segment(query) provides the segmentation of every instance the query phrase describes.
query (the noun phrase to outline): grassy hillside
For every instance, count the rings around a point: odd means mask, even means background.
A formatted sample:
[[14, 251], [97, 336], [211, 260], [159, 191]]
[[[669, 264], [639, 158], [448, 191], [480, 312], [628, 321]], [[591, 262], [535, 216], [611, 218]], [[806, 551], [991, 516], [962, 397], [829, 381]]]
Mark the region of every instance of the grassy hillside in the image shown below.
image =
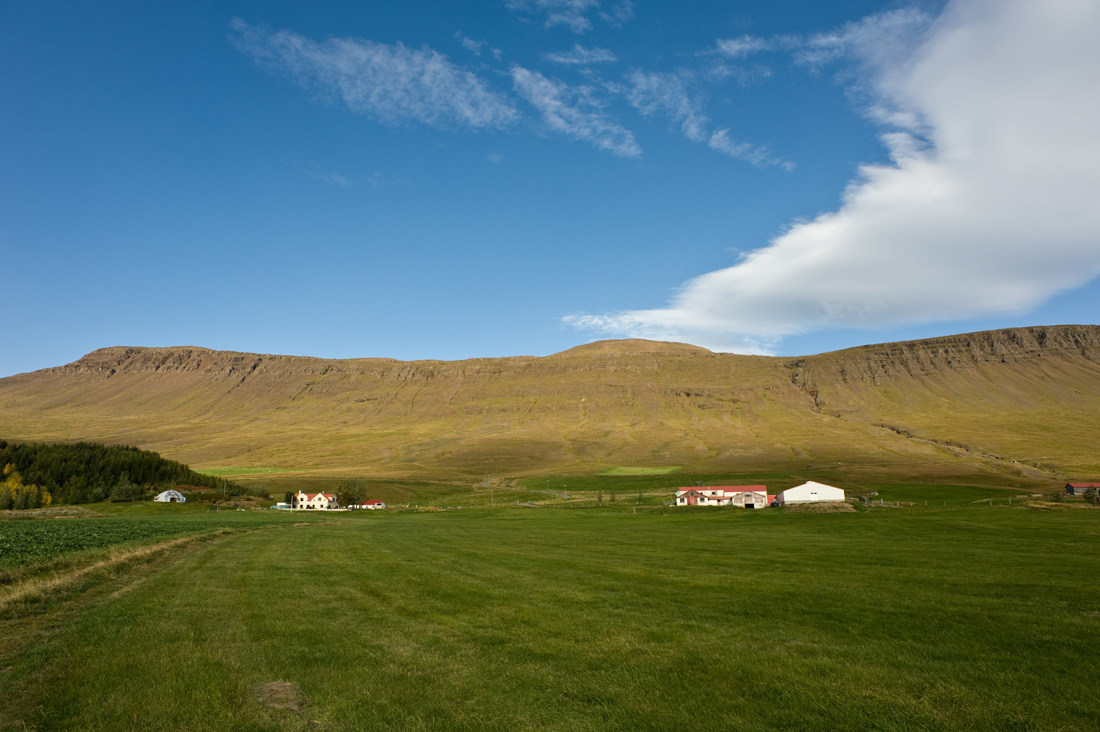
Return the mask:
[[582, 346], [553, 356], [406, 362], [383, 359], [330, 360], [222, 352], [193, 348], [111, 348], [97, 351], [69, 365], [0, 380], [0, 424], [8, 440], [89, 440], [135, 444], [194, 466], [268, 482], [360, 475], [411, 480], [445, 477], [474, 482], [490, 477], [645, 473], [645, 469], [712, 474], [843, 469], [846, 475], [877, 478], [910, 477], [971, 480], [995, 475], [1010, 483], [1037, 485], [1100, 474], [1100, 343], [1100, 327], [1059, 326], [963, 335], [927, 341], [866, 347], [796, 359], [716, 354], [693, 346], [642, 341], [611, 341]]

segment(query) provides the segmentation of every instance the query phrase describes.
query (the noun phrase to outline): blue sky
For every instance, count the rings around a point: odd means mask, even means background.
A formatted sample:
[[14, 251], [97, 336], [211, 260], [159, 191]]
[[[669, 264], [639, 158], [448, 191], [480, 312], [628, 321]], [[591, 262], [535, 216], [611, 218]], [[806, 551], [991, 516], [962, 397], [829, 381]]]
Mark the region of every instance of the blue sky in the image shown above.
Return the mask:
[[0, 376], [66, 363], [98, 347], [191, 345], [230, 350], [334, 357], [461, 358], [551, 353], [599, 338], [643, 337], [687, 341], [719, 350], [798, 355], [862, 344], [1020, 325], [1100, 322], [1100, 206], [1100, 52], [1094, 49], [1100, 11], [1091, 0], [915, 0], [911, 2], [631, 2], [611, 0], [501, 0], [410, 2], [4, 3], [0, 12], [0, 233], [6, 345], [0, 352]]

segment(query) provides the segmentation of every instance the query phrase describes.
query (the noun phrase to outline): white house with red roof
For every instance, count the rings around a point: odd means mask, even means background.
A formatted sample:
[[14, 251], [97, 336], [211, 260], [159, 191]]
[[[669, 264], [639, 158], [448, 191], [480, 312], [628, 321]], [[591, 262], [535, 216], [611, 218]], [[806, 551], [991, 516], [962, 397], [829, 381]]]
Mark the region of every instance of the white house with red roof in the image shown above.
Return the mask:
[[732, 506], [746, 508], [766, 508], [774, 498], [767, 493], [766, 485], [749, 485], [747, 486], [724, 486], [686, 487], [678, 489], [676, 495], [676, 506]]
[[1100, 483], [1096, 482], [1070, 482], [1065, 485], [1066, 494], [1071, 495], [1082, 495], [1090, 488], [1100, 490]]
[[325, 510], [337, 508], [338, 502], [336, 494], [324, 493], [309, 494], [299, 491], [293, 498], [291, 504], [291, 509], [320, 509]]

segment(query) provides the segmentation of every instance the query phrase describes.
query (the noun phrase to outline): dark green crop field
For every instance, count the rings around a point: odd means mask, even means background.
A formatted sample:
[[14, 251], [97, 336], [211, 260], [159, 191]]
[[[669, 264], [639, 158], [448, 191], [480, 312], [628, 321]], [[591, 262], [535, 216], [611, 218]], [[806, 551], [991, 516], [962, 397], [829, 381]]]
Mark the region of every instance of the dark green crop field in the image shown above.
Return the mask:
[[1095, 671], [1100, 654], [1100, 509], [1043, 510], [983, 505], [872, 509], [840, 514], [723, 510], [505, 510], [351, 514], [229, 534], [104, 580], [104, 586], [72, 590], [64, 602], [0, 618], [0, 728], [23, 730], [431, 730], [1090, 730], [1100, 727]]
[[272, 515], [266, 512], [241, 515], [227, 511], [205, 516], [197, 513], [181, 513], [160, 515], [146, 506], [139, 506], [145, 510], [131, 518], [109, 517], [54, 520], [16, 520], [0, 521], [0, 572], [19, 568], [90, 550], [143, 544], [165, 538], [229, 528], [251, 527], [274, 523], [288, 523], [288, 517]]

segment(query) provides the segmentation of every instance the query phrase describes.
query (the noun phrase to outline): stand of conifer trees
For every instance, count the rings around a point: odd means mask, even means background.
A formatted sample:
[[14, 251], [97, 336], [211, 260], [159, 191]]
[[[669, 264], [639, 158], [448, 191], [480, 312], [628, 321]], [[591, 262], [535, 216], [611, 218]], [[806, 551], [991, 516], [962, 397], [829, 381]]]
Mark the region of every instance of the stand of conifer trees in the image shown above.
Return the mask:
[[27, 503], [31, 488], [38, 490], [35, 506], [15, 506], [17, 491], [9, 490], [13, 505], [4, 507], [5, 499], [0, 490], [0, 508], [37, 507], [48, 501], [56, 503], [85, 503], [106, 500], [141, 500], [154, 488], [182, 485], [213, 489], [217, 498], [226, 498], [244, 493], [242, 488], [221, 478], [196, 473], [182, 463], [162, 458], [159, 454], [129, 446], [105, 445], [86, 442], [67, 444], [11, 443], [0, 439], [0, 469], [7, 472], [0, 476], [0, 484], [15, 483], [10, 476], [15, 475], [25, 490], [18, 494], [18, 502]]

